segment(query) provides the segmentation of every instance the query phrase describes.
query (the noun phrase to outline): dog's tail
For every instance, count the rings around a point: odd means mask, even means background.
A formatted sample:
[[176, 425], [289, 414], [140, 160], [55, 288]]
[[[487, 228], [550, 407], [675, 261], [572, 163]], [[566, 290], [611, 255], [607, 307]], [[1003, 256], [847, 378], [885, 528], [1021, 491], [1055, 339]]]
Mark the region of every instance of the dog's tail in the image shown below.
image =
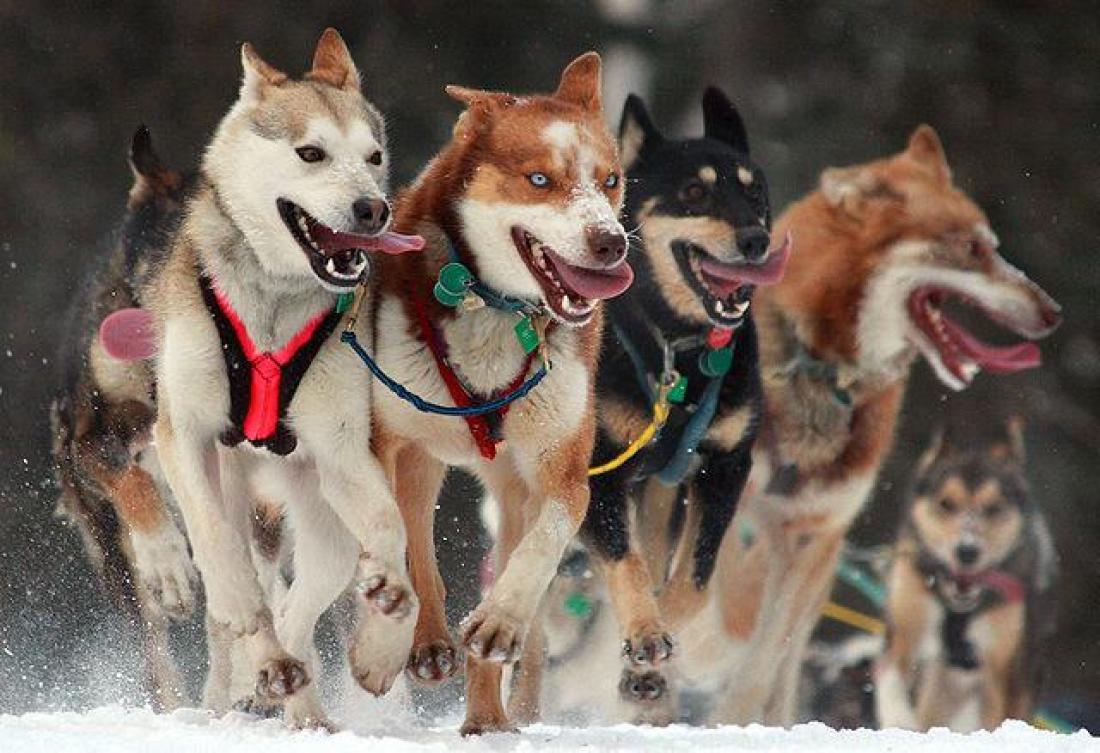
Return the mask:
[[60, 395], [52, 402], [50, 416], [53, 438], [52, 451], [56, 478], [60, 494], [54, 513], [57, 518], [75, 525], [82, 538], [87, 558], [105, 593], [129, 618], [137, 620], [140, 616], [135, 585], [135, 574], [127, 548], [126, 531], [106, 494], [83, 468], [78, 430], [82, 412], [69, 395]]

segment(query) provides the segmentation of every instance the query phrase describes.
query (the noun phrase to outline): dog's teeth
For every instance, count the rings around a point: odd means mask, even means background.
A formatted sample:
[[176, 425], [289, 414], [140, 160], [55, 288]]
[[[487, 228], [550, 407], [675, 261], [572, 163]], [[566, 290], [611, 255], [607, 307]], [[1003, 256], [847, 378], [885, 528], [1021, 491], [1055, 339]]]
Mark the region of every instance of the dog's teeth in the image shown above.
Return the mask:
[[746, 300], [742, 302], [735, 304], [735, 311], [739, 316], [743, 315], [749, 309], [751, 301]]
[[329, 258], [326, 263], [325, 267], [328, 273], [336, 277], [338, 274], [336, 267], [335, 259]]
[[715, 306], [716, 312], [723, 316], [726, 312], [724, 302], [720, 299], [716, 299]]
[[972, 381], [980, 371], [980, 366], [976, 363], [968, 361], [962, 363], [960, 369], [968, 381]]

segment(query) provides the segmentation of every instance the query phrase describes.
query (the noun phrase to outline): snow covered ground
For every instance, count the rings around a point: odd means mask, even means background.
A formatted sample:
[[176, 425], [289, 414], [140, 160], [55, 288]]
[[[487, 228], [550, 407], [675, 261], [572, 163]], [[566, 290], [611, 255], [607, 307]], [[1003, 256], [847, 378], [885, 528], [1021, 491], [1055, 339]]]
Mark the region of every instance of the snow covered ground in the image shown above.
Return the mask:
[[919, 752], [982, 753], [1053, 753], [1100, 752], [1100, 740], [1083, 733], [1064, 735], [1041, 731], [1019, 722], [1009, 722], [995, 732], [962, 736], [939, 730], [926, 735], [896, 731], [835, 731], [819, 724], [803, 725], [788, 731], [762, 727], [706, 729], [675, 727], [660, 729], [623, 726], [575, 729], [538, 725], [517, 734], [462, 740], [453, 728], [425, 728], [402, 721], [389, 728], [333, 734], [286, 731], [277, 720], [259, 721], [234, 713], [220, 720], [198, 710], [183, 710], [161, 717], [147, 710], [109, 707], [88, 712], [31, 713], [19, 716], [0, 715], [0, 751], [24, 753], [65, 753], [72, 751], [99, 753], [190, 753], [210, 751], [217, 753], [308, 753], [456, 751], [522, 752], [580, 750], [596, 753], [603, 751], [763, 751], [767, 753], [914, 753]]

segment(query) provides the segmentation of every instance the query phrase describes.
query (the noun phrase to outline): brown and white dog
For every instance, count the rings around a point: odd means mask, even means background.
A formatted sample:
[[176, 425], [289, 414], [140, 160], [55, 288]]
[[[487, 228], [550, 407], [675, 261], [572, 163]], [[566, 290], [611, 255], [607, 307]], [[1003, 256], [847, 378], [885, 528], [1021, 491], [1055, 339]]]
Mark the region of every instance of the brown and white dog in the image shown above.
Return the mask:
[[[712, 721], [791, 723], [804, 650], [830, 588], [846, 532], [869, 496], [877, 473], [890, 448], [911, 364], [922, 355], [946, 386], [962, 390], [982, 368], [999, 374], [1037, 366], [1040, 358], [1034, 343], [1000, 348], [983, 344], [942, 311], [947, 299], [969, 305], [1010, 331], [1032, 340], [1049, 334], [1061, 320], [1058, 304], [997, 253], [997, 240], [982, 210], [955, 185], [939, 139], [931, 127], [920, 126], [899, 154], [858, 166], [824, 171], [818, 190], [791, 206], [776, 222], [775, 233], [792, 232], [800, 241], [781, 284], [758, 291], [755, 307], [765, 388], [765, 421], [740, 519], [755, 528], [755, 537], [743, 537], [734, 526], [723, 542], [712, 590], [717, 594], [711, 608], [681, 632], [684, 677], [723, 698], [712, 710]], [[730, 642], [715, 640], [723, 631]]]
[[[185, 701], [181, 679], [168, 648], [168, 619], [183, 620], [193, 611], [195, 573], [186, 542], [175, 521], [151, 441], [156, 411], [153, 366], [142, 358], [141, 335], [149, 342], [153, 332], [129, 333], [121, 353], [112, 351], [112, 340], [100, 338], [101, 322], [121, 310], [143, 304], [151, 276], [166, 254], [171, 233], [179, 223], [188, 181], [182, 174], [163, 165], [153, 150], [148, 129], [141, 127], [133, 137], [129, 159], [134, 178], [118, 240], [74, 300], [58, 360], [62, 375], [51, 409], [54, 460], [61, 494], [58, 512], [78, 525], [87, 555], [106, 591], [141, 635], [144, 658], [144, 689], [154, 708], [171, 709]], [[122, 321], [133, 323], [135, 317], [124, 313]]]
[[[391, 478], [408, 527], [411, 573], [422, 606], [408, 673], [414, 680], [439, 681], [454, 673], [456, 661], [443, 610], [444, 592], [434, 555], [433, 522], [436, 500], [448, 465], [472, 470], [502, 507], [496, 581], [486, 598], [462, 624], [462, 640], [467, 653], [467, 707], [464, 735], [511, 728], [500, 694], [502, 665], [519, 659], [521, 648], [532, 666], [541, 663], [540, 631], [528, 632], [560, 558], [582, 521], [590, 499], [587, 472], [594, 441], [593, 385], [602, 326], [600, 300], [622, 293], [633, 279], [626, 259], [626, 234], [617, 219], [624, 191], [616, 145], [602, 118], [600, 57], [589, 52], [568, 65], [554, 94], [522, 96], [452, 87], [446, 91], [467, 107], [454, 128], [453, 137], [398, 202], [396, 228], [425, 236], [429, 243], [424, 255], [388, 260], [376, 313], [377, 359], [382, 368], [413, 393], [438, 404], [475, 403], [510, 392], [541, 363], [538, 353], [527, 354], [516, 339], [517, 314], [491, 306], [447, 308], [432, 298], [433, 286], [447, 260], [457, 256], [481, 284], [529, 307], [551, 367], [542, 382], [507, 411], [472, 420], [421, 412], [384, 389], [375, 390], [376, 451]], [[531, 712], [513, 703], [517, 718]]]
[[[382, 693], [405, 666], [418, 606], [407, 576], [405, 528], [382, 468], [370, 451], [370, 377], [335, 332], [346, 317], [335, 307], [339, 295], [353, 291], [370, 271], [368, 252], [406, 250], [406, 245], [388, 232], [388, 164], [382, 118], [361, 94], [359, 74], [340, 35], [329, 28], [318, 42], [310, 72], [295, 80], [263, 61], [248, 43], [242, 48], [243, 78], [239, 98], [221, 122], [203, 160], [195, 192], [184, 202], [184, 216], [145, 303], [155, 312], [158, 332], [156, 448], [185, 520], [195, 561], [205, 584], [211, 663], [204, 702], [220, 711], [237, 699], [228, 695], [230, 668], [247, 676], [259, 703], [283, 705], [288, 722], [297, 725], [326, 724], [308, 668], [316, 619], [353, 581], [360, 586], [363, 633], [381, 621], [393, 640], [377, 645], [352, 637], [351, 666], [361, 686]], [[252, 552], [253, 500], [259, 498], [284, 508], [295, 535], [294, 582], [276, 610], [265, 593]], [[356, 324], [361, 338], [371, 337], [368, 317]]]
[[1053, 630], [1057, 558], [1043, 514], [1027, 483], [1022, 422], [1010, 419], [1000, 437], [981, 446], [957, 446], [958, 437], [938, 434], [918, 464], [888, 581], [888, 643], [877, 665], [876, 702], [880, 726], [925, 730], [933, 726], [946, 726], [956, 731], [997, 728], [1007, 718], [1030, 719], [1033, 710], [1042, 662], [1042, 647]]

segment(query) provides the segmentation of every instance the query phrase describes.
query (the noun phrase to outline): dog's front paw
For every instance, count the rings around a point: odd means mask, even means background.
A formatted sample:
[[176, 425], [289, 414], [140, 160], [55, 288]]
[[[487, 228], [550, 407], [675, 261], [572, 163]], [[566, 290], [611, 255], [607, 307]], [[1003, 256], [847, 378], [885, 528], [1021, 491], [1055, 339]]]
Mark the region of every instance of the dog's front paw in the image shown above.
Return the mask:
[[362, 602], [358, 608], [357, 625], [349, 645], [349, 660], [352, 673], [357, 683], [366, 691], [379, 697], [389, 691], [396, 679], [407, 666], [415, 627], [415, 618], [397, 622], [378, 614], [370, 602]]
[[629, 664], [635, 667], [657, 666], [671, 658], [674, 652], [675, 645], [671, 636], [665, 632], [657, 630], [652, 632], [641, 632], [633, 635], [623, 641], [622, 654]]
[[407, 578], [395, 572], [374, 567], [372, 562], [366, 561], [361, 568], [361, 573], [357, 582], [357, 588], [367, 602], [383, 614], [398, 620], [404, 620], [412, 614], [417, 604], [413, 589]]
[[410, 654], [407, 666], [407, 671], [411, 679], [421, 684], [430, 685], [442, 682], [452, 677], [455, 673], [459, 665], [456, 649], [449, 641], [437, 640], [426, 644], [419, 644], [414, 646]]
[[151, 533], [145, 533], [131, 528], [130, 537], [134, 553], [136, 571], [143, 587], [153, 598], [154, 604], [169, 617], [176, 620], [183, 620], [192, 613], [195, 603], [194, 594], [198, 576], [188, 551], [187, 541], [173, 523], [167, 522]]
[[369, 693], [377, 697], [384, 695], [390, 690], [406, 665], [404, 654], [396, 654], [391, 651], [380, 651], [368, 645], [364, 646], [363, 641], [357, 640], [350, 650], [350, 660], [352, 672], [357, 684]]
[[263, 701], [277, 701], [290, 697], [310, 682], [308, 673], [303, 663], [288, 656], [272, 659], [262, 665], [258, 673], [256, 684], [256, 696]]
[[627, 702], [638, 703], [652, 703], [663, 697], [667, 690], [667, 680], [657, 671], [637, 672], [628, 669], [623, 671], [619, 687], [620, 696]]
[[463, 621], [461, 628], [464, 646], [471, 655], [480, 659], [501, 663], [515, 662], [519, 657], [528, 625], [525, 621], [509, 613], [498, 605], [491, 603], [483, 603]]

